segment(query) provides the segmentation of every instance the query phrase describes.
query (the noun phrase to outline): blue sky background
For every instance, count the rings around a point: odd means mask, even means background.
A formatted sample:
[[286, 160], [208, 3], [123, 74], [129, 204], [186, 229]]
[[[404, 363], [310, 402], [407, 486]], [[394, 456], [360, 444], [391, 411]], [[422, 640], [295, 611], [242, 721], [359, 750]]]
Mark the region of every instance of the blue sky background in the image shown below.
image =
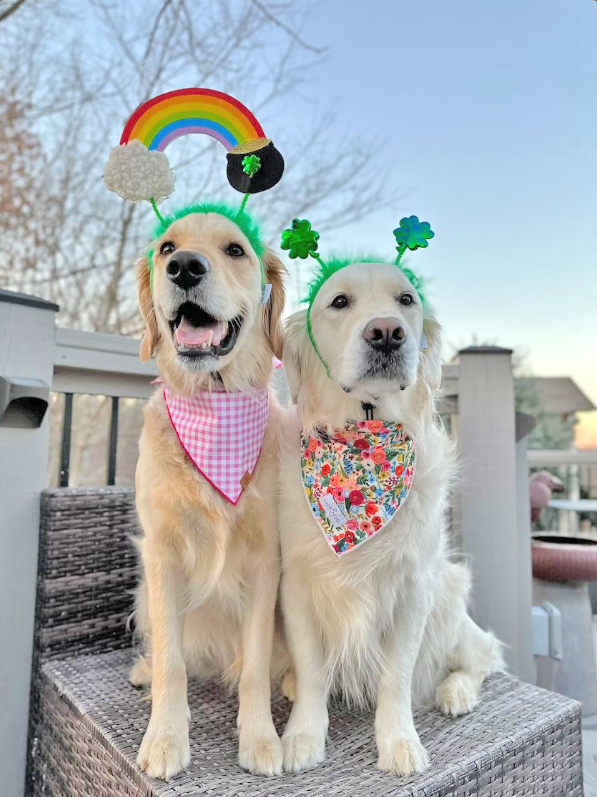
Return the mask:
[[369, 219], [339, 234], [322, 237], [321, 251], [342, 243], [350, 247], [392, 252], [392, 231], [402, 215], [413, 213], [430, 222], [437, 235], [429, 249], [411, 255], [409, 264], [430, 277], [432, 296], [449, 345], [467, 344], [474, 336], [527, 353], [527, 367], [536, 375], [571, 375], [597, 404], [597, 287], [595, 243], [597, 228], [597, 3], [593, 0], [460, 0], [448, 4], [445, 0], [347, 2], [324, 0], [314, 7], [302, 36], [311, 43], [328, 47], [323, 62], [311, 69], [289, 116], [334, 114], [328, 133], [342, 157], [342, 137], [357, 136], [365, 147], [375, 140], [390, 183], [404, 188], [405, 196], [392, 208], [382, 208]]

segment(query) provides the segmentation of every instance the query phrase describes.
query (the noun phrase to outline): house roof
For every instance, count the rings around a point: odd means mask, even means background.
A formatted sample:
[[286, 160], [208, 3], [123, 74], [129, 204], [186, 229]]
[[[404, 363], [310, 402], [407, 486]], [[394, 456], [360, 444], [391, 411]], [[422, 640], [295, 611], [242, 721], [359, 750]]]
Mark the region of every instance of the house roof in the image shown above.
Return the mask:
[[594, 405], [570, 377], [535, 377], [529, 379], [538, 392], [542, 407], [546, 414], [566, 415], [581, 411], [588, 411], [596, 409]]

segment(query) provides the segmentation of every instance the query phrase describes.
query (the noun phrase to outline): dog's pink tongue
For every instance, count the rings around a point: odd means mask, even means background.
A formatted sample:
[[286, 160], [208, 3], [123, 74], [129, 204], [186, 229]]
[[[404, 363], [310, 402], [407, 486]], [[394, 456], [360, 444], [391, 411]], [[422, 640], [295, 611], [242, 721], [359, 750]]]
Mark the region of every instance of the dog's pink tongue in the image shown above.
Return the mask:
[[207, 342], [209, 345], [218, 346], [226, 333], [227, 324], [223, 322], [217, 322], [212, 325], [203, 327], [196, 327], [191, 324], [183, 317], [175, 333], [176, 341], [181, 345], [186, 345], [199, 346]]

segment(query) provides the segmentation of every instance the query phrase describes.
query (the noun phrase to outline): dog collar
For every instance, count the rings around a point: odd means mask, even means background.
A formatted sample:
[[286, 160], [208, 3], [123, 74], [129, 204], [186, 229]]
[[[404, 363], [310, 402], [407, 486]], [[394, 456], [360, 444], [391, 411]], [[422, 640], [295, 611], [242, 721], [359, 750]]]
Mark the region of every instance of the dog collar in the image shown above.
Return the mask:
[[330, 547], [338, 557], [346, 554], [383, 530], [404, 503], [411, 488], [415, 467], [415, 442], [404, 430], [401, 424], [383, 422], [378, 420], [353, 421], [331, 434], [320, 431], [308, 436], [301, 435], [301, 468], [304, 492], [312, 513]]
[[269, 407], [269, 394], [266, 388], [250, 392], [200, 391], [191, 400], [175, 395], [164, 386], [164, 399], [170, 420], [184, 451], [193, 464], [212, 487], [235, 506], [250, 482], [259, 458], [267, 426]]

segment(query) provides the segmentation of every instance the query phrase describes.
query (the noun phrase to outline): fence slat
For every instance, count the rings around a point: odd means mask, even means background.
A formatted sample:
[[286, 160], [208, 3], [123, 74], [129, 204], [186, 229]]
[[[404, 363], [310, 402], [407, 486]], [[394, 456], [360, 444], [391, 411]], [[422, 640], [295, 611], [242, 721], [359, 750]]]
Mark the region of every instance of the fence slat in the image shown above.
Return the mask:
[[112, 397], [109, 446], [107, 478], [107, 486], [115, 486], [118, 434], [118, 421], [119, 401], [119, 397]]
[[73, 400], [73, 393], [65, 393], [65, 404], [63, 422], [61, 449], [61, 460], [59, 484], [60, 487], [69, 487], [70, 463], [72, 428]]

